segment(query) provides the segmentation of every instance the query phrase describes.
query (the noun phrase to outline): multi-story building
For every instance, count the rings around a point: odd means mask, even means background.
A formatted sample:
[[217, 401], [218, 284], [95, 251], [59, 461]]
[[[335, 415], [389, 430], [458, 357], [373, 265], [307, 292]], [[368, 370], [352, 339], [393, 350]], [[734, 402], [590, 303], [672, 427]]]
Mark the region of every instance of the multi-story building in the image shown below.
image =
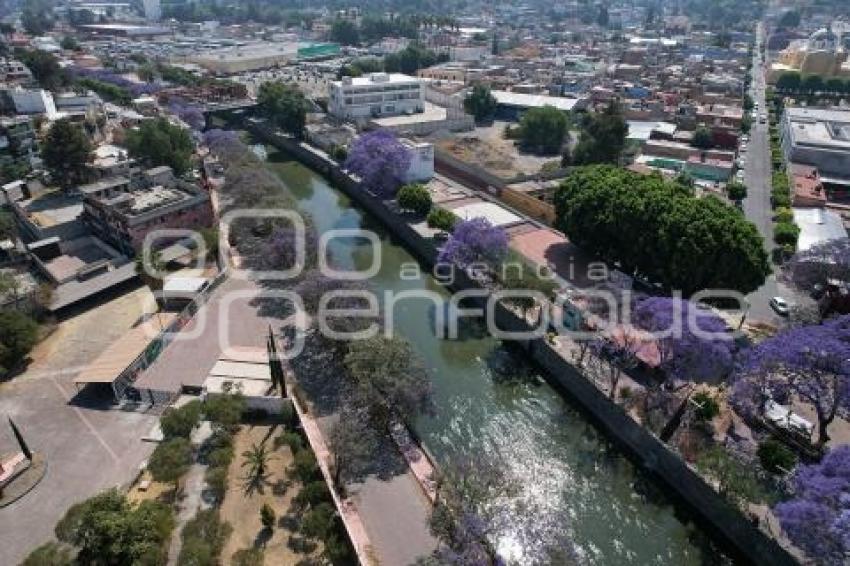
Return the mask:
[[850, 184], [850, 111], [837, 109], [788, 107], [783, 114], [781, 133], [782, 147], [788, 162], [809, 165], [817, 168], [821, 181], [825, 184]]
[[[83, 198], [83, 221], [97, 236], [113, 245], [124, 253], [132, 256], [140, 250], [148, 233], [156, 230], [179, 229], [198, 229], [210, 226], [213, 218], [209, 195], [194, 184], [182, 182], [174, 178], [170, 168], [158, 167], [144, 172], [138, 181], [122, 177], [102, 180], [79, 188]], [[165, 246], [172, 238], [161, 238], [154, 243], [158, 246]]]
[[9, 84], [25, 84], [32, 81], [32, 75], [29, 69], [21, 62], [13, 59], [4, 59], [0, 58], [0, 83]]
[[4, 166], [17, 163], [30, 165], [37, 155], [38, 149], [36, 135], [31, 119], [25, 116], [0, 119], [0, 166]]
[[363, 77], [345, 77], [341, 80], [330, 83], [330, 95], [329, 112], [340, 119], [355, 120], [424, 112], [424, 90], [421, 81], [416, 78], [401, 74], [373, 73]]

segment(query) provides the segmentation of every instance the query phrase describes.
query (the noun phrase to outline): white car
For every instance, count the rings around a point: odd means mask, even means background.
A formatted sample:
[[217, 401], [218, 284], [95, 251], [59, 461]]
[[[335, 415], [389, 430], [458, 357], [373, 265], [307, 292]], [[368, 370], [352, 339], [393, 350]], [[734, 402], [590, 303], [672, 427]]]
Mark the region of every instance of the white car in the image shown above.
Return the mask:
[[749, 136], [747, 135], [743, 135], [741, 138], [741, 142], [745, 145], [749, 142]]
[[736, 174], [736, 180], [740, 181], [738, 182], [743, 182], [745, 173], [744, 174], [744, 170], [739, 170]]
[[789, 316], [790, 308], [787, 302], [782, 298], [777, 296], [770, 299], [769, 304], [774, 311], [778, 314], [782, 316]]

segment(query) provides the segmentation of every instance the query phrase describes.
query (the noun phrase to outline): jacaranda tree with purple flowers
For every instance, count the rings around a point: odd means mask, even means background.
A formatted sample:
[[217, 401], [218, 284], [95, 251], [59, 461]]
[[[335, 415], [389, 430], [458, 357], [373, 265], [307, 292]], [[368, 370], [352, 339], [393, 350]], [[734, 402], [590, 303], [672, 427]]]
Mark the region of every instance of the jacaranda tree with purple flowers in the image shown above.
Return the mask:
[[824, 286], [829, 280], [850, 281], [850, 240], [844, 238], [829, 240], [815, 245], [805, 250], [797, 252], [786, 264], [783, 268], [783, 276], [797, 287], [808, 292], [813, 290], [817, 286]]
[[492, 226], [486, 218], [477, 217], [472, 219], [457, 222], [455, 226], [451, 237], [440, 251], [438, 258], [440, 263], [457, 265], [462, 268], [467, 268], [476, 263], [483, 263], [493, 267], [497, 265], [506, 257], [508, 250], [508, 241], [506, 233], [500, 228]]
[[385, 198], [392, 198], [403, 183], [403, 176], [411, 164], [411, 153], [396, 137], [391, 131], [381, 129], [361, 134], [352, 144], [347, 158], [344, 165], [345, 169], [359, 177], [366, 188]]
[[638, 302], [634, 311], [633, 322], [636, 327], [652, 334], [658, 351], [660, 367], [669, 378], [685, 381], [717, 382], [729, 375], [733, 367], [734, 342], [728, 333], [726, 323], [711, 311], [702, 309], [694, 303], [677, 298], [663, 297], [649, 297]]
[[819, 564], [840, 566], [845, 565], [850, 548], [850, 446], [845, 445], [828, 452], [820, 463], [799, 467], [793, 481], [795, 494], [793, 499], [777, 504], [774, 511], [789, 538]]
[[850, 315], [826, 320], [823, 324], [792, 328], [762, 342], [745, 353], [740, 362], [733, 400], [737, 407], [755, 403], [760, 405], [764, 390], [775, 398], [785, 398], [790, 394], [811, 405], [817, 414], [818, 424], [817, 447], [823, 447], [829, 439], [828, 428], [841, 409], [850, 409]]

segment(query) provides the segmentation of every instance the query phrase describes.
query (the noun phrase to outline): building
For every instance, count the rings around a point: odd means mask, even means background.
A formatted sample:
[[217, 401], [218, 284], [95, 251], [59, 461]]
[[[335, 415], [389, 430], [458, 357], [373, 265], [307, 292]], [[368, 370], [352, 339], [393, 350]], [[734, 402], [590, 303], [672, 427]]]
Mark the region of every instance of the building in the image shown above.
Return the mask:
[[832, 183], [846, 185], [850, 184], [850, 111], [841, 109], [807, 108], [792, 108], [785, 109], [782, 120], [781, 136], [782, 146], [787, 162], [809, 165], [817, 168], [821, 181], [826, 184]]
[[827, 29], [821, 29], [812, 34], [808, 39], [793, 42], [779, 54], [778, 61], [771, 65], [768, 75], [768, 81], [774, 83], [784, 72], [798, 72], [804, 75], [812, 74], [827, 77], [850, 77], [850, 63], [847, 52], [841, 45], [836, 34]]
[[31, 119], [26, 116], [20, 116], [13, 118], [0, 118], [0, 166], [5, 166], [13, 164], [31, 165], [33, 160], [37, 157], [38, 149], [36, 134]]
[[341, 80], [330, 82], [330, 93], [329, 112], [338, 118], [352, 120], [363, 120], [377, 117], [419, 113], [424, 112], [425, 101], [423, 85], [419, 79], [402, 74], [374, 73], [363, 77], [345, 77]]
[[277, 43], [265, 42], [249, 44], [195, 52], [186, 56], [184, 62], [196, 64], [212, 73], [226, 75], [249, 72], [288, 64], [298, 58], [298, 42]]
[[434, 175], [434, 149], [433, 144], [422, 142], [415, 142], [402, 138], [401, 143], [408, 149], [411, 156], [411, 163], [403, 177], [404, 183], [422, 182], [430, 180]]
[[13, 59], [6, 59], [0, 58], [0, 83], [9, 84], [24, 84], [32, 81], [32, 75], [29, 69], [21, 62]]
[[17, 114], [45, 114], [49, 117], [55, 116], [57, 111], [52, 94], [48, 91], [42, 89], [32, 90], [18, 88], [7, 91]]
[[530, 108], [536, 108], [548, 106], [567, 112], [585, 107], [586, 101], [582, 99], [574, 98], [555, 97], [546, 95], [535, 95], [499, 90], [490, 91], [497, 102], [497, 116], [507, 119], [518, 119], [521, 113]]
[[[79, 188], [83, 196], [83, 220], [92, 232], [128, 255], [133, 255], [140, 250], [148, 233], [157, 230], [182, 229], [200, 229], [211, 225], [213, 216], [209, 195], [195, 185], [174, 179], [171, 169], [167, 167], [158, 167], [144, 172], [138, 181], [120, 177], [102, 180]], [[175, 238], [171, 237], [156, 241], [158, 247], [168, 244]]]
[[142, 4], [144, 9], [145, 17], [148, 21], [155, 22], [160, 20], [162, 15], [161, 4], [160, 0], [143, 0]]

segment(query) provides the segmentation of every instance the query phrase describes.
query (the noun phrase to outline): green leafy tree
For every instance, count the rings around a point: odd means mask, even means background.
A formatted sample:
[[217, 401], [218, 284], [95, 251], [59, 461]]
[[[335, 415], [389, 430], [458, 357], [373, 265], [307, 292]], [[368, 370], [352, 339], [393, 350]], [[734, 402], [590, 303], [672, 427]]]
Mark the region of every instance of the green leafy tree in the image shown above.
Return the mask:
[[520, 121], [521, 138], [523, 145], [542, 153], [559, 153], [567, 137], [568, 119], [565, 113], [551, 106], [546, 106], [539, 108], [531, 108], [524, 113]]
[[764, 490], [750, 468], [733, 457], [722, 447], [713, 447], [701, 454], [697, 461], [698, 468], [717, 482], [719, 493], [737, 506], [742, 507], [748, 502], [758, 503], [764, 501], [766, 496]]
[[800, 13], [796, 10], [787, 10], [778, 21], [777, 28], [795, 28], [799, 26], [801, 21]]
[[727, 195], [730, 199], [734, 201], [739, 202], [746, 198], [747, 194], [747, 188], [744, 184], [736, 182], [732, 182], [727, 184], [726, 189]]
[[8, 372], [20, 364], [38, 340], [39, 328], [37, 323], [29, 316], [16, 310], [0, 310], [0, 374]]
[[292, 84], [287, 84], [281, 81], [263, 83], [259, 91], [257, 100], [260, 111], [277, 126], [285, 131], [298, 137], [303, 135], [309, 103], [297, 86]]
[[54, 123], [51, 127], [42, 146], [41, 156], [54, 181], [58, 183], [62, 188], [67, 189], [86, 180], [88, 172], [87, 165], [91, 159], [92, 147], [88, 137], [82, 128], [67, 119], [61, 119]]
[[202, 403], [198, 400], [194, 400], [178, 408], [168, 408], [163, 414], [160, 420], [160, 425], [163, 435], [166, 439], [175, 438], [189, 438], [192, 432], [199, 422], [202, 410]]
[[481, 84], [475, 84], [469, 94], [464, 101], [464, 107], [465, 111], [473, 116], [476, 121], [480, 122], [490, 118], [494, 115], [497, 105], [497, 101], [491, 92], [489, 86]]
[[197, 515], [186, 523], [181, 532], [182, 547], [177, 560], [178, 566], [217, 566], [221, 563], [219, 558], [224, 547], [232, 532], [232, 526], [228, 523], [220, 520], [218, 509], [208, 509], [198, 511]]
[[774, 228], [774, 241], [780, 245], [796, 246], [800, 231], [799, 227], [792, 222], [782, 222], [776, 224]]
[[15, 50], [15, 56], [30, 69], [35, 79], [42, 88], [49, 90], [55, 90], [69, 82], [67, 73], [60, 67], [58, 59], [48, 52], [41, 50]]
[[427, 188], [420, 184], [411, 184], [401, 187], [397, 194], [397, 201], [399, 206], [405, 210], [411, 210], [420, 215], [426, 215], [430, 211], [432, 204], [431, 196]]
[[799, 72], [785, 72], [777, 79], [776, 86], [777, 90], [784, 92], [795, 92], [799, 90], [801, 86], [802, 80], [801, 76]]
[[209, 397], [205, 400], [204, 407], [204, 415], [217, 427], [223, 430], [233, 432], [238, 426], [245, 409], [245, 401], [243, 396], [239, 394], [228, 394], [224, 395], [217, 395]]
[[701, 126], [696, 129], [692, 141], [693, 146], [703, 149], [707, 149], [713, 146], [713, 137], [711, 131], [705, 127]]
[[22, 5], [21, 22], [26, 32], [31, 35], [38, 36], [43, 35], [52, 29], [55, 23], [52, 16], [53, 12], [53, 4], [48, 0], [24, 0]]
[[61, 45], [62, 49], [70, 51], [76, 51], [80, 50], [80, 46], [76, 39], [72, 36], [66, 36], [62, 38]]
[[769, 472], [773, 474], [783, 474], [787, 473], [793, 469], [797, 462], [797, 458], [794, 452], [784, 445], [781, 441], [774, 438], [769, 438], [759, 443], [757, 451], [757, 455], [763, 467]]
[[14, 215], [10, 212], [4, 210], [0, 210], [0, 240], [5, 239], [14, 238], [17, 234], [17, 228]]
[[840, 94], [844, 92], [845, 85], [845, 81], [837, 77], [833, 77], [826, 80], [824, 87], [826, 91], [833, 93]]
[[579, 141], [573, 153], [573, 162], [578, 165], [584, 165], [598, 163], [618, 163], [626, 144], [626, 137], [628, 133], [628, 126], [618, 105], [613, 100], [603, 112], [588, 115], [583, 119]]
[[803, 80], [800, 86], [800, 90], [804, 92], [812, 93], [820, 92], [825, 90], [825, 84], [823, 78], [819, 75], [807, 75]]
[[166, 544], [169, 540], [174, 524], [172, 513], [168, 506], [154, 501], [145, 501], [134, 507], [117, 490], [112, 489], [71, 507], [56, 527], [56, 535], [59, 540], [73, 545], [79, 550], [76, 559], [78, 564], [97, 564], [110, 565], [133, 564], [163, 564], [167, 558]]
[[336, 513], [334, 507], [328, 503], [320, 503], [308, 511], [303, 517], [300, 530], [306, 537], [322, 540], [326, 538], [331, 534], [335, 527], [335, 517]]
[[411, 421], [422, 412], [429, 408], [430, 396], [430, 379], [421, 361], [407, 341], [397, 337], [388, 338], [381, 336], [352, 343], [345, 358], [345, 364], [356, 391], [357, 397], [365, 402], [373, 421], [382, 425], [388, 424], [392, 416], [397, 416], [406, 421]]
[[687, 297], [702, 289], [733, 289], [746, 294], [760, 287], [771, 270], [759, 231], [738, 212], [714, 197], [695, 198], [690, 190], [657, 176], [643, 176], [611, 166], [594, 166], [575, 169], [555, 194], [556, 226], [585, 251], [617, 265], [624, 272], [661, 285], [668, 290], [681, 290]]
[[358, 45], [360, 41], [360, 36], [358, 28], [354, 23], [347, 20], [337, 19], [332, 24], [330, 32], [330, 37], [331, 41], [350, 46]]
[[153, 166], [170, 166], [177, 175], [181, 175], [189, 170], [191, 163], [190, 159], [194, 149], [194, 144], [188, 131], [178, 126], [172, 124], [162, 117], [157, 119], [144, 121], [137, 130], [131, 130], [127, 137], [127, 147], [131, 156], [144, 160]]
[[153, 478], [157, 481], [176, 484], [189, 468], [192, 460], [192, 450], [188, 439], [178, 437], [165, 440], [157, 445], [148, 462], [148, 468]]

